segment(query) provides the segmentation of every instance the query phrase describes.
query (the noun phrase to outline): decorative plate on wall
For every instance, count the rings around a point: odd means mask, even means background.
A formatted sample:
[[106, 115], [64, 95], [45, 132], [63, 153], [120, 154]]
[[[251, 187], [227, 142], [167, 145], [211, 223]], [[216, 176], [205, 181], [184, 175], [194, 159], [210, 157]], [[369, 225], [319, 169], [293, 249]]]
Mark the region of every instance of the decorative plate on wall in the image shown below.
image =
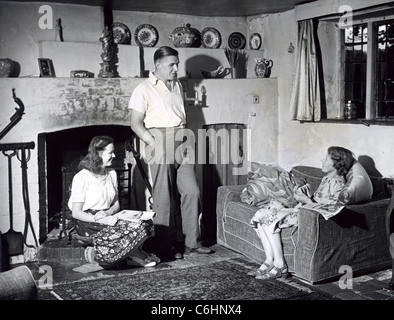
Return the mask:
[[261, 46], [262, 40], [260, 34], [256, 33], [253, 33], [250, 37], [249, 41], [249, 45], [250, 49], [255, 50], [259, 50]]
[[244, 35], [242, 33], [238, 32], [235, 32], [229, 35], [228, 44], [231, 49], [244, 49], [246, 45], [246, 39]]
[[203, 29], [201, 33], [202, 43], [203, 47], [208, 48], [219, 48], [221, 44], [221, 36], [218, 30], [214, 28], [210, 27], [206, 27], [208, 28]]
[[117, 22], [116, 22], [114, 23], [113, 23], [112, 27], [114, 42], [116, 44], [130, 44], [131, 42], [131, 34], [129, 29], [125, 24]]
[[149, 24], [144, 24], [139, 26], [138, 26], [134, 34], [134, 38], [137, 45], [145, 47], [151, 47], [155, 46], [158, 40], [158, 33], [156, 29], [156, 28]]

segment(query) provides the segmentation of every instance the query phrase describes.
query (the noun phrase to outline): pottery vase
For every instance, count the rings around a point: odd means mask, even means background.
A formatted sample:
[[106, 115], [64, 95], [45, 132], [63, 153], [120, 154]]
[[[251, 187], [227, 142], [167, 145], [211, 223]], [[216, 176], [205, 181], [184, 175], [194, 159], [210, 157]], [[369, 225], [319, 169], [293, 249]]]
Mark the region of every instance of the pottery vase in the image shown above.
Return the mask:
[[231, 78], [234, 79], [242, 78], [243, 77], [242, 74], [242, 68], [238, 67], [231, 67]]
[[1, 58], [0, 61], [0, 77], [4, 78], [5, 77], [10, 77], [14, 69], [15, 63], [13, 60], [6, 58]]

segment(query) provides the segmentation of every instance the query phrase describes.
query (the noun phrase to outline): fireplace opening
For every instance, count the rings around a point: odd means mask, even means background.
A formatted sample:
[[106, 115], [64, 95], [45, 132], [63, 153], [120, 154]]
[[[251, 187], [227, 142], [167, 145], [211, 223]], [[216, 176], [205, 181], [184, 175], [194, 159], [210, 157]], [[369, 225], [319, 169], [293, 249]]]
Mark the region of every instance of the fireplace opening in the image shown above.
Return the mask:
[[130, 161], [128, 153], [125, 147], [126, 142], [133, 138], [133, 132], [129, 126], [113, 125], [102, 125], [98, 126], [91, 126], [69, 129], [55, 132], [38, 134], [38, 141], [39, 192], [40, 212], [39, 217], [40, 231], [40, 244], [47, 238], [48, 233], [59, 226], [62, 209], [62, 201], [68, 199], [63, 199], [64, 189], [65, 187], [68, 197], [73, 176], [78, 172], [78, 165], [80, 161], [87, 153], [88, 147], [91, 140], [94, 136], [101, 135], [107, 135], [113, 137], [115, 145], [115, 157], [112, 167], [118, 171], [126, 170]]

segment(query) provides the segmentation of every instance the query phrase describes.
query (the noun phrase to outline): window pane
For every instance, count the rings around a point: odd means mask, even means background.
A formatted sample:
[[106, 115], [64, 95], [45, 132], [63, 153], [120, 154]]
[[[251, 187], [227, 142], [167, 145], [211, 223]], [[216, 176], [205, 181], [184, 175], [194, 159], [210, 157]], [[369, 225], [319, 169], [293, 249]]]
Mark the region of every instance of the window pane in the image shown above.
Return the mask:
[[386, 103], [380, 101], [376, 103], [376, 117], [379, 118], [386, 118], [387, 116], [387, 112]]
[[350, 27], [345, 29], [345, 43], [352, 43], [353, 41], [353, 34], [352, 27]]
[[366, 62], [367, 58], [367, 44], [363, 44], [362, 47], [362, 61], [365, 62]]
[[360, 80], [366, 83], [366, 79], [367, 69], [366, 63], [363, 63], [361, 66], [361, 75]]
[[345, 67], [345, 81], [350, 81], [354, 80], [354, 65], [352, 64], [346, 64]]
[[353, 86], [353, 99], [356, 100], [362, 100], [361, 92], [362, 86], [362, 84], [360, 83], [354, 83]]
[[387, 41], [387, 60], [392, 61], [394, 61], [394, 43], [393, 41], [389, 41], [388, 43]]
[[364, 27], [363, 30], [363, 40], [361, 40], [365, 43], [367, 43], [368, 39], [368, 31], [367, 27]]
[[344, 98], [347, 100], [351, 100], [355, 102], [357, 107], [357, 117], [365, 117], [366, 78], [366, 67], [367, 51], [368, 33], [367, 24], [360, 25], [355, 25], [344, 30], [344, 54], [345, 58], [344, 67]]
[[385, 100], [394, 100], [394, 81], [387, 81], [385, 87], [386, 97], [385, 95]]
[[377, 102], [377, 118], [389, 118], [393, 119], [394, 117], [394, 102]]
[[354, 48], [354, 61], [362, 61], [363, 52], [362, 50], [362, 46], [360, 45], [355, 45]]
[[376, 68], [376, 80], [379, 81], [386, 79], [387, 63], [385, 62], [378, 62]]
[[379, 100], [383, 100], [385, 95], [385, 87], [384, 82], [378, 82], [377, 85], [377, 99]]
[[354, 59], [353, 50], [353, 46], [348, 46], [350, 47], [345, 47], [345, 59], [346, 63], [347, 61], [352, 62]]
[[[365, 118], [366, 114], [365, 109], [366, 111], [365, 106], [365, 102], [363, 101], [358, 101], [360, 102], [356, 102], [357, 110], [357, 118]], [[364, 92], [364, 96], [365, 98], [365, 94]], [[365, 90], [365, 85], [364, 88]]]
[[394, 117], [394, 102], [389, 102], [385, 105], [387, 105], [387, 116], [390, 117]]
[[391, 61], [387, 63], [387, 67], [385, 71], [386, 73], [385, 72], [386, 77], [383, 79], [387, 79], [391, 80], [394, 79], [394, 61]]
[[378, 43], [377, 44], [376, 67], [376, 90], [375, 94], [376, 116], [378, 118], [394, 118], [394, 23], [390, 21], [378, 25], [377, 30]]
[[386, 43], [380, 43], [379, 41], [378, 45], [378, 49], [377, 60], [380, 61], [384, 61], [386, 58]]
[[354, 26], [353, 29], [353, 38], [355, 43], [363, 42], [362, 41], [362, 27], [360, 26]]
[[386, 36], [387, 40], [390, 41], [394, 41], [394, 23], [389, 23], [388, 25], [387, 23]]
[[353, 100], [353, 83], [345, 83], [345, 100]]
[[386, 39], [386, 25], [380, 25], [378, 28], [378, 41], [385, 41]]
[[352, 80], [358, 81], [362, 80], [362, 65], [358, 63], [359, 64], [354, 64], [354, 79]]

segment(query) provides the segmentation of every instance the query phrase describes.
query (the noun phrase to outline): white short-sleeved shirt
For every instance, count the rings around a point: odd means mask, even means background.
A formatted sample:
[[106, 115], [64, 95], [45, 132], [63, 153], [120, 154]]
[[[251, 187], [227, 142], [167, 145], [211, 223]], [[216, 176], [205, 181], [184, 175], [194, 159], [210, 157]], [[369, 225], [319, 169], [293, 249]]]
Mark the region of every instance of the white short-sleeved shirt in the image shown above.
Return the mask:
[[170, 91], [164, 83], [151, 72], [148, 79], [139, 84], [134, 90], [129, 101], [128, 109], [133, 109], [142, 113], [145, 114], [144, 124], [146, 128], [175, 127], [186, 125], [186, 117], [184, 105], [182, 85], [178, 79], [172, 81], [172, 91]]
[[89, 209], [98, 210], [104, 210], [110, 208], [113, 201], [118, 191], [117, 186], [117, 176], [115, 170], [111, 169], [106, 176], [95, 177], [93, 173], [86, 169], [82, 169], [73, 177], [71, 195], [68, 204], [69, 207], [72, 211], [72, 204], [75, 202], [84, 202], [82, 210], [85, 211]]

